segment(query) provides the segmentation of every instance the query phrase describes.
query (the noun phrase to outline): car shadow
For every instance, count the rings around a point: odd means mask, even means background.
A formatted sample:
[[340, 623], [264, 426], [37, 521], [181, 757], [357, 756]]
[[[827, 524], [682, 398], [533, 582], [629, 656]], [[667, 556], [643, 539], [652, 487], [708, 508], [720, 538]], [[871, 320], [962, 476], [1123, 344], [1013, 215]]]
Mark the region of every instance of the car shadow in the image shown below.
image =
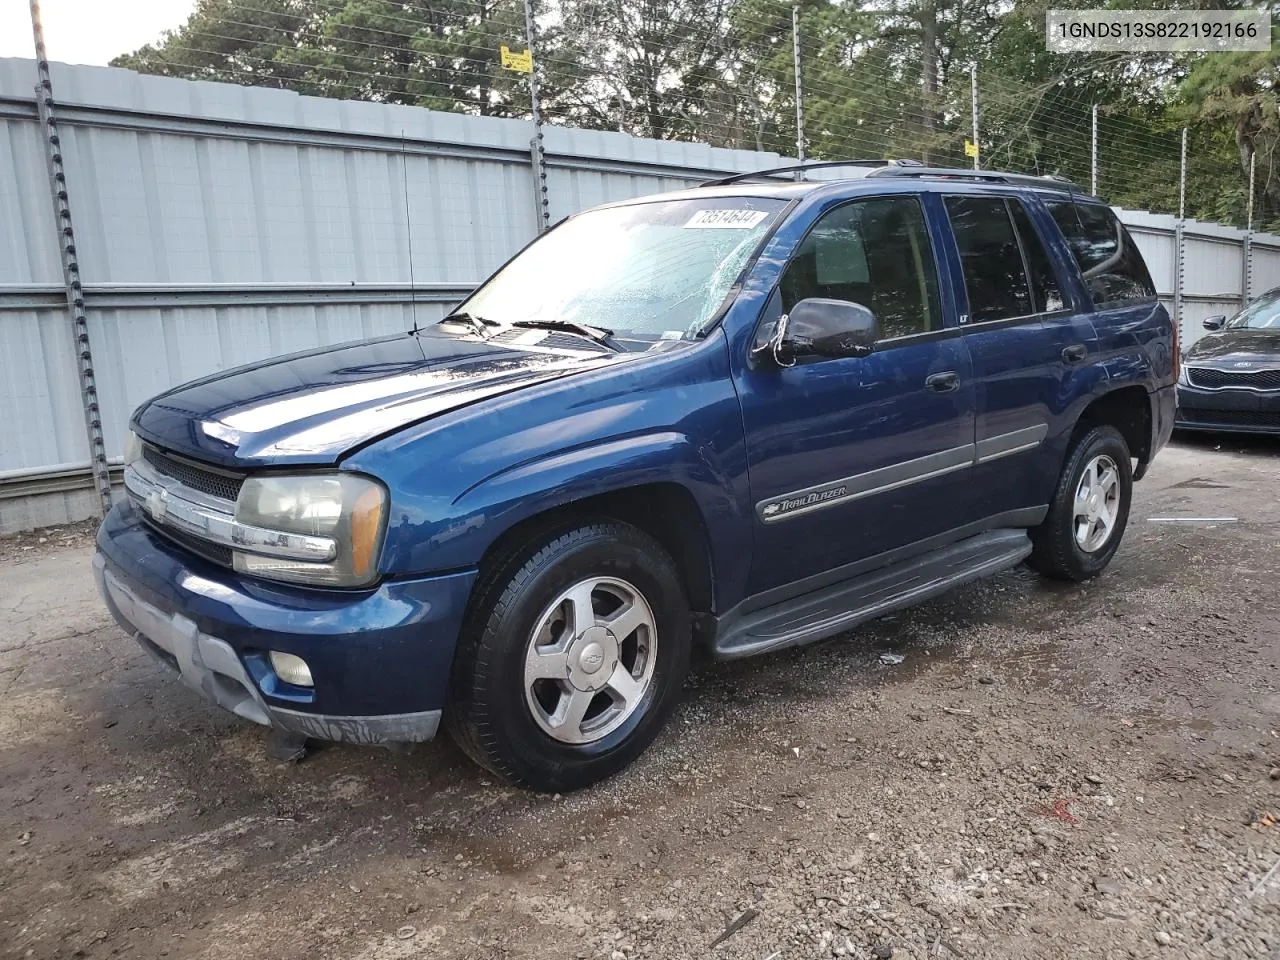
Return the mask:
[[1273, 458], [1280, 457], [1280, 436], [1264, 434], [1243, 434], [1227, 432], [1220, 433], [1204, 431], [1175, 430], [1172, 439], [1173, 444], [1183, 448]]

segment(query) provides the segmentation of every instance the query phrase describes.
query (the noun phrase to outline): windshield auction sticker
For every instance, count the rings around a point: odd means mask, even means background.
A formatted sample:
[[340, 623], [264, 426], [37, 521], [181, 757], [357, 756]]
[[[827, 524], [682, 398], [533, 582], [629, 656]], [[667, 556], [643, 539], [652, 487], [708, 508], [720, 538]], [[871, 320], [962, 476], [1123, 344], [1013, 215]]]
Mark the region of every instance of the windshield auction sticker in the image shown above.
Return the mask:
[[1047, 49], [1056, 53], [1097, 52], [1199, 52], [1266, 51], [1271, 50], [1271, 18], [1267, 9], [1222, 11], [1200, 10], [1048, 10], [1046, 18]]
[[697, 229], [752, 229], [770, 215], [765, 211], [742, 209], [704, 209], [695, 212], [686, 224], [684, 228]]

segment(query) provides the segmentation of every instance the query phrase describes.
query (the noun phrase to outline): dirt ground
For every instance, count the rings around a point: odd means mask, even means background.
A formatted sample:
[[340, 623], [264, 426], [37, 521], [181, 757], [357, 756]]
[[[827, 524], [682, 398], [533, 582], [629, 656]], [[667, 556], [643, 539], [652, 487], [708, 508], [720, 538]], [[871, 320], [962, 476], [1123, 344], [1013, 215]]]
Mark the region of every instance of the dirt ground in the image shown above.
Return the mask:
[[[404, 960], [408, 958], [876, 958], [1280, 957], [1280, 542], [1280, 442], [1183, 439], [1164, 452], [1138, 490], [1126, 541], [1109, 572], [1084, 588], [1050, 584], [1021, 569], [818, 647], [732, 665], [700, 665], [674, 722], [638, 765], [606, 784], [569, 797], [536, 796], [493, 784], [444, 740], [409, 753], [331, 746], [292, 766], [268, 759], [261, 730], [217, 712], [168, 677], [110, 622], [93, 589], [87, 527], [0, 542], [0, 956]], [[1161, 524], [1166, 517], [1236, 519]]]

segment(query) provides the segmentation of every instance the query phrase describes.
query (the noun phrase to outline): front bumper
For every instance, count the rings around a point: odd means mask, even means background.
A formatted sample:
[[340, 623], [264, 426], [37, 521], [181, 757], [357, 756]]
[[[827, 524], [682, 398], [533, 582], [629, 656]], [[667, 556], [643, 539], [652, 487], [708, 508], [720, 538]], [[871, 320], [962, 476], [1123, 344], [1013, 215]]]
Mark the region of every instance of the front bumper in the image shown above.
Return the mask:
[[[93, 568], [103, 598], [117, 622], [157, 659], [208, 700], [247, 720], [320, 739], [367, 743], [423, 741], [434, 737], [441, 717], [455, 645], [474, 572], [385, 583], [373, 591], [355, 592], [304, 590], [252, 580], [191, 555], [154, 533], [130, 503], [116, 505], [100, 528]], [[315, 681], [314, 689], [287, 685], [271, 670], [268, 651], [288, 652], [307, 660]]]
[[1178, 429], [1226, 432], [1280, 434], [1280, 391], [1266, 391], [1226, 388], [1210, 390], [1179, 384], [1177, 388], [1177, 409], [1175, 425]]

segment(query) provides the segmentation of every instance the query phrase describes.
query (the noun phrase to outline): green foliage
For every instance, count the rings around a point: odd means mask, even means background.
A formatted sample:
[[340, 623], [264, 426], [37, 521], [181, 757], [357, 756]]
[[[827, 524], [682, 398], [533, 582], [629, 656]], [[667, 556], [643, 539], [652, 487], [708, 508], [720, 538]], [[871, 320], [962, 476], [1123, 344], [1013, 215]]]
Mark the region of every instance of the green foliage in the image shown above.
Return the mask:
[[[913, 157], [944, 165], [968, 165], [962, 147], [971, 130], [970, 66], [977, 64], [982, 165], [1090, 181], [1092, 107], [1098, 108], [1099, 193], [1127, 206], [1177, 212], [1180, 128], [1189, 127], [1187, 215], [1224, 222], [1244, 223], [1250, 157], [1257, 166], [1256, 224], [1279, 222], [1280, 71], [1273, 53], [1193, 55], [1049, 54], [1044, 45], [1045, 0], [799, 0], [806, 147], [810, 158]], [[552, 123], [793, 154], [797, 143], [791, 0], [538, 0], [538, 63], [545, 115]], [[151, 73], [280, 87], [315, 95], [407, 104], [482, 115], [528, 117], [529, 99], [525, 76], [500, 68], [498, 47], [524, 48], [523, 0], [199, 0], [189, 21], [157, 43], [118, 58], [113, 64]], [[1095, 6], [1088, 0], [1053, 0], [1052, 6]]]

